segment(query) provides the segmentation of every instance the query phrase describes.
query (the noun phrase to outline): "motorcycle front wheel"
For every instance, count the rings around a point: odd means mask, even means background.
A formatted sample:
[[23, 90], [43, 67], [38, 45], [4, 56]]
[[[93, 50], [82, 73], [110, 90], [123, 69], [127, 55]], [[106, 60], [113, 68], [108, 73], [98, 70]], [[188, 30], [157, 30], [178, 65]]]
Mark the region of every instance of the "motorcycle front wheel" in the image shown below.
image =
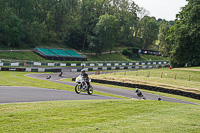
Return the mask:
[[75, 92], [78, 94], [80, 94], [81, 90], [81, 87], [78, 83], [75, 87]]
[[93, 92], [93, 88], [90, 84], [90, 86], [87, 92], [88, 92], [88, 93], [90, 96]]

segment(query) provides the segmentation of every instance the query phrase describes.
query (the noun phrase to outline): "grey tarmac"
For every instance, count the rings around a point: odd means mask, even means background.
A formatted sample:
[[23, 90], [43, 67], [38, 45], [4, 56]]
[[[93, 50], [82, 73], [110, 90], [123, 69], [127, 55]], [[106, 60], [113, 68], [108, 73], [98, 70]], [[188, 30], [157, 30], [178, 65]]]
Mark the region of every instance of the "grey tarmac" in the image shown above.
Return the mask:
[[62, 90], [48, 89], [44, 88], [28, 87], [20, 87], [4, 86], [0, 86], [0, 104], [10, 103], [14, 103], [33, 102], [50, 101], [54, 101], [73, 100], [86, 100], [105, 99], [117, 99], [115, 98], [98, 95], [89, 95], [85, 93], [77, 94], [74, 92]]
[[[81, 72], [64, 72], [62, 76], [58, 76], [59, 73], [43, 74], [32, 74], [26, 75], [26, 76], [39, 79], [46, 80], [59, 83], [68, 85], [73, 86], [77, 85], [76, 84], [75, 82], [69, 82], [59, 81], [60, 79], [69, 78], [77, 77], [80, 73]], [[116, 88], [107, 87], [95, 85], [92, 85], [94, 89], [94, 94], [96, 90], [97, 91], [112, 94], [117, 95], [134, 99], [142, 99], [140, 96], [139, 98], [135, 92], [135, 88], [132, 89], [134, 90], [128, 90]], [[159, 95], [152, 94], [148, 93], [142, 92], [146, 100], [158, 100], [159, 96], [163, 101], [173, 102], [178, 103], [191, 104], [200, 105], [198, 104], [189, 102], [177, 99], [167, 97]], [[46, 79], [47, 76], [51, 76], [51, 79]], [[93, 73], [87, 73], [90, 74], [95, 74]]]

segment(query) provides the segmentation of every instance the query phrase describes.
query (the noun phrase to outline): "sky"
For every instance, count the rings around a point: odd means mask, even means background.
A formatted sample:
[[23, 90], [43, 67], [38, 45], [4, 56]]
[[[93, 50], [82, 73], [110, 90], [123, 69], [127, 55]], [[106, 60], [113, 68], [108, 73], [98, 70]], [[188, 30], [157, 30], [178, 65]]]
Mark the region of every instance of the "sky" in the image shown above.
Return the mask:
[[183, 6], [187, 5], [187, 1], [185, 0], [131, 0], [129, 1], [134, 1], [139, 7], [143, 7], [144, 8], [150, 12], [149, 16], [153, 16], [157, 19], [159, 18], [164, 19], [168, 21], [173, 20], [175, 20], [176, 16], [176, 14], [177, 14], [181, 11], [181, 7], [185, 7]]

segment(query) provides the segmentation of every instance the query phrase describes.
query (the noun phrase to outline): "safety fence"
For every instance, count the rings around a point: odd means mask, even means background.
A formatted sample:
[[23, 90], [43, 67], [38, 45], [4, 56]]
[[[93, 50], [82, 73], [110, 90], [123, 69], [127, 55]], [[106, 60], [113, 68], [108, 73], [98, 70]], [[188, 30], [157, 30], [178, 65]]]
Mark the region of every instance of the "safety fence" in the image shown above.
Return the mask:
[[29, 72], [60, 72], [63, 70], [59, 68], [9, 68], [3, 67], [5, 68], [0, 68], [1, 71], [14, 71]]
[[[122, 66], [118, 67], [120, 66], [114, 67], [98, 67], [84, 68], [85, 71], [93, 71], [108, 70], [116, 70], [131, 69], [146, 69], [161, 68], [167, 67], [170, 65], [166, 64], [161, 64], [163, 65], [140, 65], [126, 66]], [[83, 69], [71, 69], [71, 72], [79, 72]]]
[[13, 62], [9, 61], [11, 62], [0, 62], [0, 68], [1, 66], [18, 67], [38, 67], [42, 66], [46, 67], [44, 66], [53, 67], [77, 67], [75, 66], [80, 67], [104, 67], [108, 66], [106, 67], [113, 66], [125, 66], [142, 65], [155, 65], [168, 64], [168, 62], [166, 61], [148, 61], [132, 62], [100, 62], [102, 61], [97, 62], [93, 62], [79, 63], [68, 63], [52, 62], [33, 62], [25, 61]]

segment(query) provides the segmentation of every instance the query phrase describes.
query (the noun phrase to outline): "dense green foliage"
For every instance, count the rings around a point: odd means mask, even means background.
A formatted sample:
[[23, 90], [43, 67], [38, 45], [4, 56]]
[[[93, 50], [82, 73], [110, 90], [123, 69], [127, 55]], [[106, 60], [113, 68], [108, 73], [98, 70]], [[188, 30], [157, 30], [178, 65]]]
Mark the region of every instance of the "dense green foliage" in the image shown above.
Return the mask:
[[125, 47], [122, 51], [122, 54], [129, 57], [133, 57], [131, 56], [133, 55], [131, 51], [130, 51], [126, 48]]
[[187, 64], [189, 65], [196, 66], [200, 65], [200, 24], [200, 15], [199, 17], [200, 11], [200, 1], [198, 0], [187, 0], [188, 4], [184, 7], [183, 7], [181, 13], [177, 14], [177, 18], [173, 26], [169, 28], [169, 24], [165, 23], [161, 23], [160, 31], [158, 36], [159, 42], [159, 46], [161, 51], [165, 56], [166, 54], [170, 55], [170, 61], [172, 66], [177, 67], [183, 66]]
[[170, 33], [171, 36], [169, 38], [172, 46], [171, 53], [171, 63], [174, 65], [182, 66], [186, 64], [187, 63], [189, 63], [193, 65], [200, 65], [200, 24], [200, 15], [199, 17], [200, 11], [200, 1], [198, 0], [189, 0], [189, 1], [188, 5], [186, 5], [177, 17], [177, 20], [173, 28], [171, 28]]
[[0, 0], [0, 46], [13, 46], [11, 47], [21, 46], [25, 44], [34, 47], [42, 43], [43, 44], [62, 43], [70, 47], [84, 51], [88, 49], [99, 54], [105, 49], [108, 50], [112, 50], [114, 45], [132, 46], [139, 45], [142, 47], [147, 48], [154, 43], [157, 38], [158, 28], [158, 22], [153, 18], [143, 15], [143, 18], [141, 14], [145, 14], [145, 9], [138, 7], [133, 1], [125, 0], [8, 0]]
[[90, 36], [88, 37], [90, 45], [90, 48], [93, 52], [101, 54], [103, 50], [103, 49], [108, 48], [111, 52], [113, 49], [114, 44], [117, 37], [117, 35], [119, 31], [119, 21], [115, 16], [106, 14], [101, 16], [100, 17], [98, 22], [93, 30], [94, 36]]
[[159, 51], [165, 56], [168, 56], [170, 51], [171, 45], [167, 42], [166, 37], [168, 34], [168, 32], [170, 28], [170, 24], [167, 22], [161, 21], [160, 24], [158, 38], [157, 42], [156, 42], [159, 47]]

